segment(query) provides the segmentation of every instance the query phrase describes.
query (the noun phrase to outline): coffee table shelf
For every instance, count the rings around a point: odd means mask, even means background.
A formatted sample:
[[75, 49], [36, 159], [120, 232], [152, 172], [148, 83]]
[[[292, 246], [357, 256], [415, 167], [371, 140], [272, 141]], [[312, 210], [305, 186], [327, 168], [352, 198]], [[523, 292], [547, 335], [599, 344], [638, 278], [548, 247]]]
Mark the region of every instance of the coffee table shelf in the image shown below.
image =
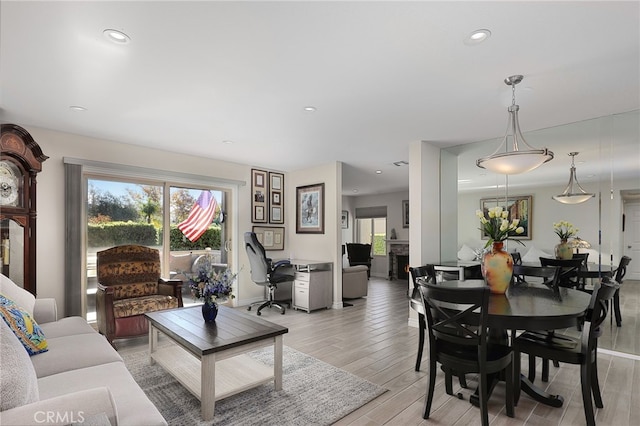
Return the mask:
[[[272, 382], [274, 378], [273, 368], [255, 360], [246, 354], [242, 354], [234, 357], [215, 362], [215, 400], [217, 401], [241, 392], [266, 383]], [[201, 361], [176, 345], [155, 350], [151, 355], [152, 359], [160, 365], [197, 398], [201, 400]]]

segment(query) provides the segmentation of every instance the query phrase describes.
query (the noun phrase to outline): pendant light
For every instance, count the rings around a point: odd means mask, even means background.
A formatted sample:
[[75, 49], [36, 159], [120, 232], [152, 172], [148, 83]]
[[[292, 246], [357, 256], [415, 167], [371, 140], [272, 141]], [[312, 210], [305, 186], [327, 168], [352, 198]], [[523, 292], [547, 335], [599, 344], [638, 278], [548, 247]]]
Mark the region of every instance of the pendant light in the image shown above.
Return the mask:
[[[476, 163], [478, 167], [487, 169], [494, 172], [507, 175], [524, 173], [533, 170], [543, 164], [553, 159], [554, 154], [546, 148], [540, 149], [536, 149], [532, 147], [527, 143], [522, 134], [519, 126], [518, 117], [519, 106], [515, 104], [515, 86], [522, 81], [523, 75], [515, 75], [505, 78], [504, 83], [512, 87], [512, 105], [508, 108], [509, 114], [509, 121], [506, 133], [502, 143], [492, 155], [478, 159]], [[521, 146], [527, 147], [527, 150], [520, 150]], [[509, 146], [512, 146], [512, 151], [509, 151]], [[504, 151], [501, 150], [504, 145]]]
[[[576, 174], [576, 170], [574, 160], [575, 156], [579, 154], [578, 152], [571, 152], [567, 155], [571, 156], [572, 160], [570, 171], [569, 183], [563, 193], [552, 197], [555, 200], [565, 204], [576, 204], [584, 202], [596, 195], [594, 194], [588, 193], [582, 188], [577, 179]], [[577, 187], [578, 192], [574, 192], [574, 182]]]

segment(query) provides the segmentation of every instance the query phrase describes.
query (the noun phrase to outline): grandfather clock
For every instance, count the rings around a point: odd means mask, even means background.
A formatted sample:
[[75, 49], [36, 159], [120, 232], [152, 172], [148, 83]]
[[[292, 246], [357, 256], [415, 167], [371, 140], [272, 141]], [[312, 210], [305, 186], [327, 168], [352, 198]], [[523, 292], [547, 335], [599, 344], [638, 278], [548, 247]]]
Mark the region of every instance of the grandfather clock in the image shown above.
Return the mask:
[[42, 170], [42, 163], [48, 158], [27, 131], [21, 127], [14, 124], [1, 124], [0, 129], [0, 266], [2, 274], [6, 275], [16, 283], [35, 295], [36, 291], [36, 174]]

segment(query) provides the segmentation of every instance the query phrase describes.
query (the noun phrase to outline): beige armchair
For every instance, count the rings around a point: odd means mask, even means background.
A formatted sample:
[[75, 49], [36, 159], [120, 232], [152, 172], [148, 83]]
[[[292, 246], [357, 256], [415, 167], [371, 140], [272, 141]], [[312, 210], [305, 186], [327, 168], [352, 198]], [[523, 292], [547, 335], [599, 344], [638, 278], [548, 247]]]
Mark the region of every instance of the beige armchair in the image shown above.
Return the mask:
[[342, 291], [343, 299], [352, 299], [367, 296], [368, 290], [368, 268], [365, 264], [356, 266], [344, 267], [342, 273], [343, 274]]

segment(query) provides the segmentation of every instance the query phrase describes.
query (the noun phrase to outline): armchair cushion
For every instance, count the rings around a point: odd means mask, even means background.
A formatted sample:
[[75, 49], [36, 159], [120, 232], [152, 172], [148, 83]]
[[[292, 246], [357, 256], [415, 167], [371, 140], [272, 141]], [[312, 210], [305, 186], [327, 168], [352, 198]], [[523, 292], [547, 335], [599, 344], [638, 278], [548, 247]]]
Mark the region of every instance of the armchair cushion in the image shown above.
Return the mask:
[[[29, 356], [25, 350], [21, 343], [4, 321], [0, 320], [0, 357], [2, 364], [0, 371], [0, 411], [4, 411], [16, 407], [38, 401], [39, 397], [37, 380], [35, 371]], [[5, 424], [3, 419], [0, 424]]]
[[177, 299], [175, 297], [162, 295], [153, 295], [148, 296], [114, 300], [113, 307], [114, 317], [119, 318], [128, 317], [136, 315], [142, 315], [147, 312], [151, 312], [178, 307]]
[[30, 355], [33, 355], [42, 352], [47, 351], [47, 342], [43, 332], [27, 311], [15, 304], [12, 300], [0, 295], [0, 315], [19, 340]]
[[31, 315], [33, 315], [35, 300], [35, 296], [28, 291], [14, 283], [11, 279], [0, 273], [0, 293], [9, 299], [13, 300], [16, 304], [26, 310]]

